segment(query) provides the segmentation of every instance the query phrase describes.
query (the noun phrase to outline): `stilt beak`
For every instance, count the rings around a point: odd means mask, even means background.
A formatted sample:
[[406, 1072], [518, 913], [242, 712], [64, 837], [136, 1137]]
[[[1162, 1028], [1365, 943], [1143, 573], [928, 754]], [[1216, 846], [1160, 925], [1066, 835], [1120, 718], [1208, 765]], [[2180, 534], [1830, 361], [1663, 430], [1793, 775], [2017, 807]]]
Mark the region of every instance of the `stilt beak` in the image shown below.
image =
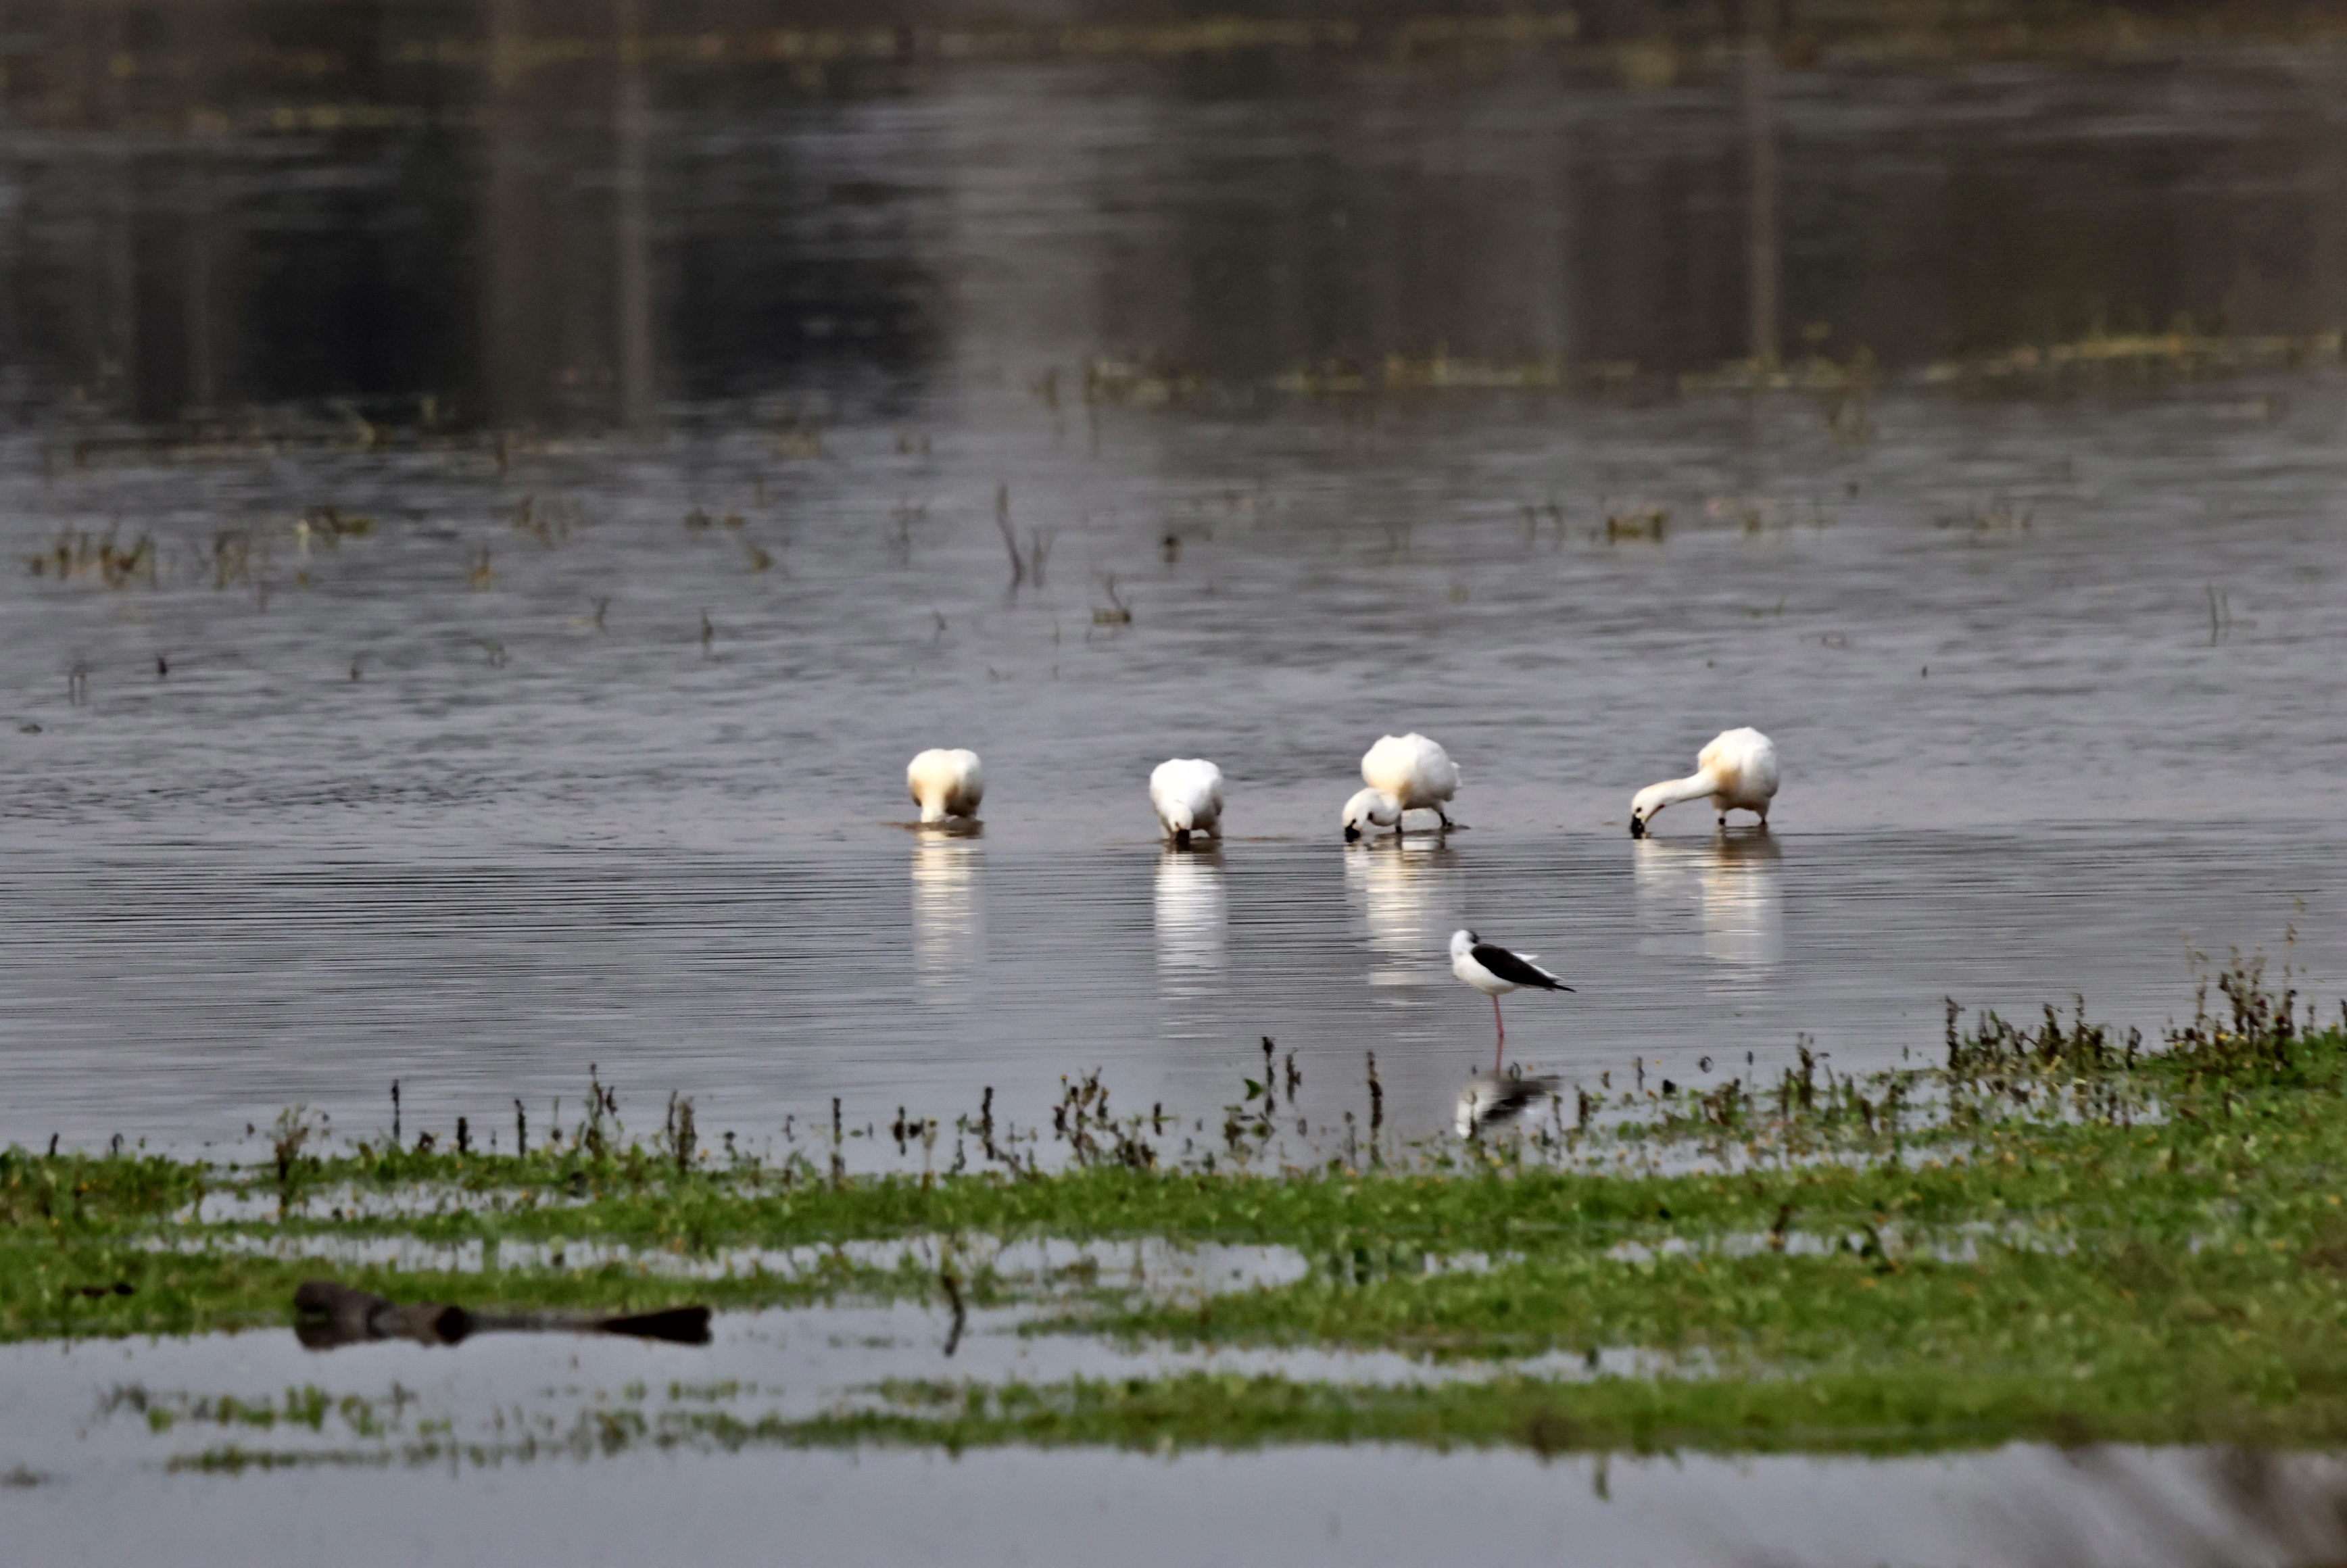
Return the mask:
[[1358, 842], [1361, 835], [1358, 826], [1348, 824], [1344, 829], [1344, 837], [1346, 842], [1349, 843]]
[[1177, 848], [1186, 849], [1190, 846], [1191, 830], [1185, 828], [1176, 830], [1174, 835], [1174, 843]]
[[1634, 815], [1629, 822], [1629, 834], [1635, 840], [1646, 836], [1646, 828], [1645, 823], [1639, 818]]

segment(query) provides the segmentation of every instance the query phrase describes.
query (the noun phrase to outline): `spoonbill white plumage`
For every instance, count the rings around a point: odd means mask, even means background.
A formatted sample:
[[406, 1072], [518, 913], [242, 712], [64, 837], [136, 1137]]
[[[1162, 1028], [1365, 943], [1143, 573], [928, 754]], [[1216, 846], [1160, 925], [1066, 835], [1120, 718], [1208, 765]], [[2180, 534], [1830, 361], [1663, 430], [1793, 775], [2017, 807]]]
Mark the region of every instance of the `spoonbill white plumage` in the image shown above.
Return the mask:
[[1512, 1121], [1555, 1091], [1560, 1080], [1545, 1076], [1526, 1076], [1513, 1071], [1508, 1073], [1477, 1074], [1460, 1091], [1456, 1102], [1455, 1126], [1459, 1137], [1472, 1138], [1485, 1129]]
[[967, 819], [974, 816], [984, 795], [984, 780], [979, 757], [969, 749], [930, 749], [918, 753], [907, 765], [907, 779], [911, 798], [919, 808], [921, 823], [934, 825], [950, 818]]
[[1174, 759], [1161, 763], [1151, 774], [1149, 789], [1152, 803], [1159, 820], [1178, 848], [1188, 848], [1193, 833], [1220, 838], [1219, 820], [1223, 808], [1223, 775], [1218, 766], [1207, 759]]
[[1745, 809], [1757, 814], [1764, 829], [1770, 804], [1778, 788], [1779, 774], [1777, 749], [1771, 739], [1747, 726], [1720, 733], [1698, 753], [1698, 772], [1685, 778], [1660, 782], [1640, 790], [1635, 794], [1629, 827], [1632, 837], [1645, 837], [1654, 817], [1668, 805], [1708, 796], [1717, 815], [1718, 825], [1725, 827], [1729, 809]]
[[1499, 996], [1521, 988], [1570, 991], [1573, 989], [1532, 961], [1535, 955], [1516, 953], [1496, 944], [1482, 942], [1471, 929], [1455, 930], [1450, 943], [1452, 971], [1459, 979], [1492, 999], [1499, 1040], [1495, 1050], [1495, 1072], [1504, 1048], [1504, 1025], [1499, 1004]]
[[1443, 807], [1453, 796], [1460, 782], [1457, 766], [1440, 744], [1414, 732], [1405, 736], [1384, 735], [1363, 757], [1361, 770], [1366, 787], [1348, 800], [1342, 817], [1347, 842], [1356, 841], [1370, 827], [1392, 827], [1399, 835], [1402, 830], [1402, 815], [1411, 809], [1433, 809], [1447, 831], [1452, 825]]

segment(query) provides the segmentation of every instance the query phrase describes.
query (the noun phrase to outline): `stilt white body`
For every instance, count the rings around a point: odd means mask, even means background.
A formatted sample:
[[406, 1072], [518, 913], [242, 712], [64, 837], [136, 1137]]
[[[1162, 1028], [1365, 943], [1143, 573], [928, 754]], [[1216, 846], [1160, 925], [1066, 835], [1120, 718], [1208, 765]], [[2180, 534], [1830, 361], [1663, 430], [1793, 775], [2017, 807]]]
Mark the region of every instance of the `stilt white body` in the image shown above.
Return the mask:
[[979, 756], [967, 749], [930, 749], [918, 753], [907, 766], [907, 778], [911, 799], [919, 807], [921, 823], [935, 824], [952, 818], [967, 819], [976, 815], [984, 794], [984, 777]]
[[[1537, 955], [1514, 953], [1479, 941], [1474, 932], [1462, 929], [1453, 933], [1450, 946], [1453, 973], [1459, 979], [1494, 999], [1527, 985], [1552, 989], [1570, 989], [1558, 978], [1532, 961]], [[1486, 964], [1487, 958], [1518, 977], [1511, 979]], [[1484, 949], [1479, 958], [1477, 948]]]
[[1452, 934], [1450, 945], [1452, 971], [1459, 979], [1492, 999], [1498, 1036], [1494, 1071], [1504, 1047], [1504, 1025], [1497, 1000], [1501, 995], [1524, 987], [1553, 990], [1572, 990], [1560, 979], [1532, 961], [1535, 955], [1519, 954], [1494, 944], [1481, 942], [1471, 930], [1460, 929]]
[[1697, 772], [1686, 777], [1651, 784], [1635, 794], [1629, 831], [1634, 837], [1645, 837], [1655, 816], [1670, 804], [1708, 797], [1724, 826], [1727, 811], [1738, 808], [1755, 813], [1764, 826], [1780, 779], [1775, 743], [1758, 731], [1747, 727], [1721, 733], [1699, 752]]
[[1402, 736], [1384, 735], [1363, 757], [1361, 771], [1367, 787], [1351, 797], [1344, 809], [1343, 822], [1347, 841], [1356, 840], [1372, 827], [1391, 827], [1400, 832], [1402, 814], [1412, 809], [1434, 809], [1447, 829], [1451, 825], [1444, 807], [1453, 797], [1460, 782], [1458, 768], [1440, 745], [1416, 733]]
[[1224, 805], [1223, 775], [1217, 764], [1203, 759], [1172, 759], [1159, 764], [1150, 777], [1150, 797], [1159, 821], [1177, 845], [1186, 847], [1194, 832], [1220, 838], [1219, 823]]

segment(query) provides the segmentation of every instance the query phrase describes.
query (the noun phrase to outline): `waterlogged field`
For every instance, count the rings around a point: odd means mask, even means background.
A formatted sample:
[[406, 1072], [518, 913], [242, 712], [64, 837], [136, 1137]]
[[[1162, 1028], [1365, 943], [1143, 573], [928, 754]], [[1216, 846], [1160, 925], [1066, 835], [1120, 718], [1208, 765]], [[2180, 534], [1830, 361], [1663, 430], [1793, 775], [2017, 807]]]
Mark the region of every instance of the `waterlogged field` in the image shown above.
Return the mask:
[[[1211, 1118], [1124, 1112], [1092, 1079], [1071, 1084], [1049, 1129], [998, 1128], [984, 1112], [901, 1126], [907, 1170], [850, 1175], [816, 1143], [777, 1163], [700, 1146], [685, 1103], [653, 1139], [630, 1137], [605, 1109], [524, 1155], [315, 1143], [291, 1114], [259, 1165], [9, 1151], [0, 1164], [0, 1333], [15, 1342], [266, 1330], [285, 1338], [297, 1284], [314, 1277], [476, 1312], [636, 1312], [692, 1303], [718, 1308], [720, 1346], [666, 1350], [668, 1398], [636, 1391], [610, 1409], [411, 1410], [398, 1397], [353, 1391], [326, 1358], [297, 1386], [168, 1388], [128, 1375], [107, 1399], [144, 1418], [159, 1461], [183, 1468], [507, 1460], [555, 1450], [774, 1445], [1089, 1445], [1155, 1450], [1333, 1442], [1507, 1446], [1532, 1450], [1918, 1451], [2033, 1441], [2329, 1445], [2347, 1437], [2346, 1034], [2238, 968], [2210, 1008], [2154, 1043], [2051, 1012], [2029, 1027], [1951, 1018], [1942, 1060], [1851, 1079], [1805, 1065], [1768, 1081], [1614, 1085], [1471, 1140], [1407, 1141], [1380, 1125], [1371, 1100], [1340, 1130], [1298, 1125], [1280, 1071], [1247, 1079]], [[740, 1327], [825, 1337], [837, 1354], [794, 1366], [786, 1390], [734, 1375]]]

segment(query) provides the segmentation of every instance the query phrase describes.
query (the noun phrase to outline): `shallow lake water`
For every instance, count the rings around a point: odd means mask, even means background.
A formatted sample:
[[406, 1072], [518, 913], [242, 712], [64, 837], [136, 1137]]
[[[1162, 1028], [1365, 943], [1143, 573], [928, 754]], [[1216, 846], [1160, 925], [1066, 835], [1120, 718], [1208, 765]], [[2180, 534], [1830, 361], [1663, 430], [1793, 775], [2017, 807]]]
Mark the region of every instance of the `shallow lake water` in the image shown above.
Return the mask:
[[[188, 1564], [337, 1559], [369, 1563], [710, 1560], [756, 1540], [791, 1557], [860, 1563], [1185, 1563], [1235, 1554], [1308, 1563], [1417, 1562], [1471, 1538], [1473, 1553], [1655, 1564], [1738, 1562], [2259, 1565], [2331, 1561], [2343, 1549], [2347, 1466], [2332, 1455], [2264, 1457], [2221, 1450], [2035, 1447], [1901, 1458], [1557, 1456], [1362, 1445], [1225, 1453], [807, 1451], [696, 1434], [694, 1420], [788, 1419], [862, 1404], [856, 1380], [890, 1375], [1028, 1378], [1214, 1368], [1376, 1380], [1430, 1375], [1392, 1357], [1127, 1356], [1051, 1338], [1026, 1341], [979, 1320], [956, 1361], [940, 1355], [944, 1314], [903, 1307], [721, 1317], [709, 1348], [555, 1337], [493, 1336], [447, 1350], [392, 1343], [313, 1353], [284, 1330], [130, 1346], [11, 1347], [0, 1351], [0, 1505], [14, 1562], [39, 1564], [161, 1553]], [[279, 1460], [233, 1475], [184, 1468], [200, 1455], [235, 1448]], [[317, 1427], [282, 1418], [323, 1398]]]
[[[2339, 59], [2236, 53], [1902, 72], [1822, 67], [1764, 83], [1687, 61], [1665, 82], [1534, 47], [1413, 67], [1277, 48], [1154, 60], [897, 62], [809, 74], [589, 36], [480, 77], [445, 32], [462, 9], [405, 16], [386, 46], [413, 77], [254, 55], [254, 78], [212, 77], [184, 37], [98, 97], [20, 83], [5, 163], [17, 421], [1, 445], [0, 848], [0, 1138], [220, 1144], [297, 1102], [372, 1133], [400, 1080], [411, 1131], [580, 1095], [590, 1063], [641, 1112], [675, 1090], [753, 1143], [841, 1099], [850, 1122], [972, 1110], [986, 1087], [1027, 1115], [1095, 1065], [1124, 1103], [1209, 1112], [1272, 1036], [1305, 1070], [1307, 1112], [1357, 1110], [1373, 1050], [1403, 1126], [1438, 1125], [1491, 1021], [1444, 962], [1456, 925], [1541, 954], [1578, 993], [1514, 999], [1519, 1059], [1588, 1081], [1645, 1062], [1676, 1081], [1786, 1061], [1799, 1035], [1858, 1070], [1937, 1045], [1944, 998], [2024, 1013], [2067, 1000], [2148, 1032], [2192, 1005], [2193, 953], [2261, 948], [2325, 996], [2347, 979], [2334, 783], [2346, 768], [2342, 423], [2333, 241]], [[1717, 838], [1700, 804], [1628, 841], [1626, 796], [1738, 723], [1771, 733], [1786, 760], [1772, 839]], [[1465, 772], [1453, 835], [1346, 850], [1335, 829], [1367, 743], [1413, 728], [1442, 740]], [[2071, 380], [1934, 380], [1952, 356], [2188, 323], [2250, 358], [2228, 374], [2162, 349]], [[1228, 843], [1186, 858], [1160, 852], [1143, 786], [1158, 759], [1212, 756], [1229, 776]], [[975, 746], [989, 766], [982, 838], [912, 832], [901, 766], [928, 744]], [[1768, 331], [1824, 390], [1724, 391], [1703, 380]], [[1750, 226], [1753, 125], [1778, 146], [1769, 226]], [[1755, 235], [1781, 250], [1775, 295], [1747, 284]], [[546, 40], [498, 8], [492, 46]]]
[[[691, 38], [453, 2], [379, 17], [225, 6], [213, 36], [167, 7], [35, 7], [0, 116], [0, 1142], [231, 1148], [293, 1102], [329, 1111], [339, 1133], [433, 1130], [578, 1105], [592, 1063], [641, 1128], [674, 1091], [757, 1148], [842, 1106], [852, 1126], [999, 1105], [1031, 1122], [1071, 1073], [1101, 1067], [1120, 1107], [1211, 1116], [1276, 1039], [1317, 1129], [1365, 1106], [1371, 1050], [1402, 1131], [1433, 1132], [1491, 1041], [1490, 1007], [1447, 975], [1457, 925], [1537, 953], [1579, 989], [1510, 1001], [1510, 1055], [1583, 1081], [1769, 1071], [1805, 1038], [1851, 1071], [1938, 1047], [1944, 998], [2025, 1016], [2052, 1002], [2150, 1032], [2192, 1008], [2196, 966], [2260, 948], [2328, 1009], [2345, 986], [2347, 387], [2336, 334], [2347, 313], [2347, 59], [2320, 48], [1898, 67], [1831, 57], [1754, 77], [1706, 56], [1574, 46], [1409, 52], [908, 29], [878, 44], [716, 18]], [[1714, 1529], [1815, 1562], [1880, 1560], [1870, 1520], [2024, 1515], [2081, 1472], [2042, 1452], [1915, 1461], [1616, 1461], [1606, 1503], [1583, 1460], [1319, 1451], [1174, 1461], [1098, 1456], [794, 1458], [809, 1542], [849, 1560], [945, 1550], [972, 1498], [1071, 1487], [1123, 1530], [1221, 1497], [1250, 1542], [1449, 1541], [1464, 1505], [1501, 1540], [1594, 1531], [1607, 1561], [1713, 1559]], [[514, 1556], [555, 1518], [613, 1556], [661, 1549], [678, 1511], [611, 1515], [598, 1465], [507, 1472], [456, 1539], [389, 1534], [384, 1557]], [[282, 1491], [334, 1533], [429, 1506], [455, 1483], [404, 1472], [139, 1481], [170, 1498], [183, 1560], [236, 1556], [234, 1519]], [[1347, 848], [1337, 818], [1369, 742], [1415, 728], [1460, 761], [1459, 833]], [[1745, 723], [1778, 739], [1786, 779], [1766, 838], [1685, 805], [1632, 843], [1627, 797]], [[1144, 779], [1168, 755], [1214, 757], [1229, 777], [1228, 841], [1185, 856], [1157, 845]], [[989, 782], [980, 835], [916, 832], [901, 769], [933, 743], [980, 750]], [[718, 1530], [772, 1500], [762, 1460], [628, 1456]], [[80, 1481], [0, 1501], [44, 1542], [129, 1549], [138, 1520]], [[2116, 1503], [2065, 1561], [2147, 1561]], [[2167, 1455], [2126, 1471], [2142, 1488], [2217, 1460]], [[1078, 1522], [1034, 1560], [1104, 1546]]]
[[[1307, 1118], [1368, 1117], [1364, 1052], [1375, 1050], [1397, 1128], [1430, 1132], [1492, 1044], [1490, 1004], [1450, 979], [1442, 949], [1455, 926], [1531, 933], [1580, 989], [1508, 1000], [1511, 1057], [1598, 1089], [1602, 1075], [1701, 1086], [1782, 1066], [1805, 1035], [1841, 1070], [1937, 1055], [1946, 995], [2025, 1017], [2083, 989], [2096, 1013], [2155, 1030], [2192, 1007], [2187, 950], [2241, 931], [2338, 933], [2342, 845], [2299, 824], [2180, 824], [2000, 833], [1870, 829], [1716, 842], [1701, 831], [1641, 845], [1594, 832], [1455, 834], [1450, 844], [1349, 850], [1308, 835], [1178, 856], [1145, 843], [1017, 847], [1010, 835], [935, 843], [874, 827], [791, 853], [555, 849], [477, 859], [161, 846], [90, 856], [33, 848], [7, 866], [0, 983], [17, 1000], [5, 1026], [12, 1137], [235, 1143], [288, 1103], [323, 1107], [353, 1136], [388, 1129], [390, 1079], [402, 1080], [405, 1129], [510, 1131], [510, 1101], [524, 1095], [537, 1135], [578, 1115], [590, 1063], [620, 1089], [622, 1117], [656, 1127], [669, 1090], [695, 1096], [702, 1128], [781, 1153], [826, 1118], [832, 1095], [859, 1127], [908, 1110], [950, 1122], [994, 1088], [998, 1112], [1031, 1125], [1066, 1073], [1099, 1067], [1118, 1105], [1209, 1117], [1261, 1068], [1260, 1035], [1296, 1053]], [[2297, 957], [2336, 976], [2336, 945], [2307, 936]]]

